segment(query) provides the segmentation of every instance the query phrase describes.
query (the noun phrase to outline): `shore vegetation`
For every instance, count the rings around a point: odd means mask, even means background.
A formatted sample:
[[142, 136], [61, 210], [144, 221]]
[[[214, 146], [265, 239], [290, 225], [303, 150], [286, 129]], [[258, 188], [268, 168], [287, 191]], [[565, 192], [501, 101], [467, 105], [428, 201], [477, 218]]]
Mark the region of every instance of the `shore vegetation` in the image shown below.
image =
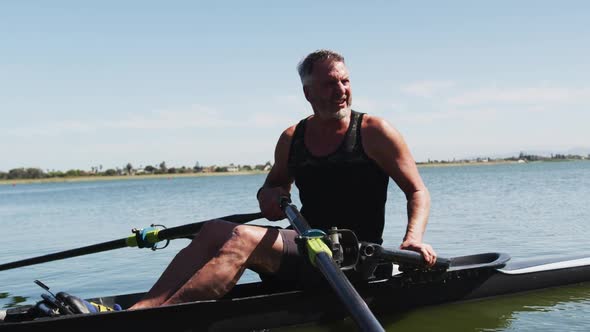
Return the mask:
[[[94, 166], [89, 170], [71, 169], [66, 171], [54, 170], [44, 170], [35, 167], [10, 169], [8, 172], [0, 171], [0, 184], [32, 183], [45, 182], [88, 181], [104, 180], [157, 178], [162, 177], [177, 177], [254, 174], [268, 172], [272, 167], [270, 160], [264, 164], [250, 165], [236, 165], [232, 163], [228, 165], [221, 165], [202, 166], [197, 162], [194, 166], [168, 167], [165, 160], [158, 164], [135, 167], [129, 163], [122, 167], [104, 169], [102, 165]], [[521, 163], [551, 161], [586, 160], [590, 160], [590, 154], [586, 156], [576, 155], [553, 154], [549, 156], [521, 153], [517, 156], [502, 158], [495, 158], [483, 157], [455, 160], [429, 160], [425, 162], [418, 162], [417, 166], [446, 166], [479, 165], [506, 163]]]
[[440, 160], [433, 160], [429, 159], [425, 162], [418, 162], [418, 166], [443, 166], [479, 164], [517, 163], [537, 162], [548, 161], [561, 161], [584, 160], [590, 160], [590, 154], [585, 156], [569, 154], [552, 154], [549, 156], [538, 155], [521, 152], [518, 156], [514, 156], [503, 158], [477, 157], [478, 158], [464, 159]]
[[157, 165], [149, 165], [136, 168], [129, 162], [123, 167], [109, 168], [103, 169], [102, 165], [94, 166], [89, 170], [71, 169], [66, 171], [54, 170], [44, 170], [34, 167], [25, 168], [25, 167], [12, 169], [7, 172], [0, 171], [0, 184], [40, 182], [85, 181], [100, 180], [127, 179], [131, 178], [138, 179], [154, 177], [205, 176], [209, 175], [246, 174], [252, 174], [268, 172], [272, 166], [270, 161], [264, 164], [250, 165], [235, 165], [232, 163], [228, 165], [222, 165], [202, 166], [197, 162], [195, 166], [191, 167], [182, 166], [180, 167], [167, 167], [165, 160]]

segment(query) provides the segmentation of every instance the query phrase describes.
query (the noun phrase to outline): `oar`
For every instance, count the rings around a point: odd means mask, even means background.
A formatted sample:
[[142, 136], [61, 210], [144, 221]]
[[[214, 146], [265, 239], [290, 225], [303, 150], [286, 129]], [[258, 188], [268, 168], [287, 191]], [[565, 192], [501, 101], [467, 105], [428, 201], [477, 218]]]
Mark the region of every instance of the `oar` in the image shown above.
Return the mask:
[[[149, 228], [141, 230], [134, 231], [134, 234], [125, 238], [69, 250], [45, 255], [13, 262], [2, 264], [0, 266], [0, 271], [63, 259], [101, 252], [127, 247], [151, 247], [151, 245], [161, 241], [190, 236], [198, 232], [205, 222], [199, 222], [170, 228], [162, 229]], [[257, 213], [232, 215], [219, 218], [228, 221], [241, 224], [254, 220], [262, 218], [262, 213]]]
[[385, 331], [368, 306], [352, 285], [348, 279], [332, 259], [330, 250], [323, 242], [320, 237], [308, 236], [317, 230], [312, 230], [307, 222], [294, 205], [286, 197], [281, 200], [281, 205], [290, 223], [300, 236], [307, 238], [307, 249], [313, 264], [317, 267], [348, 311], [359, 328], [363, 331]]
[[[427, 266], [424, 259], [420, 253], [408, 250], [392, 249], [387, 249], [378, 244], [369, 243], [361, 245], [360, 251], [364, 257], [375, 258], [402, 265], [405, 264], [417, 267], [426, 268]], [[450, 267], [452, 262], [450, 258], [437, 257], [435, 264], [429, 267], [428, 268], [432, 270], [446, 270]]]

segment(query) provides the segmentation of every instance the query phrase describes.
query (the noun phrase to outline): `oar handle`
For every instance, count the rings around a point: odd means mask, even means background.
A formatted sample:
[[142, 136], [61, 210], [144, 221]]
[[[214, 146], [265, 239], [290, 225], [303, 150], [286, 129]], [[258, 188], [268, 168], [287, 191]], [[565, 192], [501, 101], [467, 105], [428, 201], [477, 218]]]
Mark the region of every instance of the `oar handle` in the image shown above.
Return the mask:
[[305, 219], [294, 205], [289, 203], [291, 201], [284, 197], [281, 204], [287, 218], [294, 229], [300, 234], [304, 233], [311, 228]]
[[[391, 262], [401, 264], [407, 264], [420, 267], [427, 267], [426, 263], [420, 253], [408, 250], [387, 249], [377, 244], [363, 244], [360, 250], [362, 255], [366, 257], [371, 257], [385, 260]], [[451, 260], [447, 258], [437, 257], [436, 263], [430, 268], [440, 270], [441, 269], [445, 270], [449, 268]]]

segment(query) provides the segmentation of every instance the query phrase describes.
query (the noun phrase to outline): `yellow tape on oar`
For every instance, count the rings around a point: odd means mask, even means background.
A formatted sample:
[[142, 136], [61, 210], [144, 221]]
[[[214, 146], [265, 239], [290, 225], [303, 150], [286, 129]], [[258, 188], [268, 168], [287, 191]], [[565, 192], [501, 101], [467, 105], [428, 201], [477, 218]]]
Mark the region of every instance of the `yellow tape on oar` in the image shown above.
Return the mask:
[[136, 235], [130, 235], [126, 240], [126, 245], [129, 247], [136, 247], [137, 245], [137, 240]]
[[115, 309], [98, 303], [92, 302], [88, 302], [93, 306], [94, 306], [97, 311], [97, 312], [101, 312], [118, 311]]
[[127, 237], [126, 242], [127, 247], [135, 247], [137, 246], [141, 248], [148, 247], [153, 247], [152, 245], [156, 243], [161, 241], [158, 236], [159, 229], [152, 227], [139, 230], [134, 230], [134, 234]]
[[332, 252], [322, 239], [320, 236], [316, 238], [308, 238], [306, 241], [306, 245], [309, 259], [313, 266], [316, 266], [316, 257], [319, 253], [324, 252], [332, 258]]

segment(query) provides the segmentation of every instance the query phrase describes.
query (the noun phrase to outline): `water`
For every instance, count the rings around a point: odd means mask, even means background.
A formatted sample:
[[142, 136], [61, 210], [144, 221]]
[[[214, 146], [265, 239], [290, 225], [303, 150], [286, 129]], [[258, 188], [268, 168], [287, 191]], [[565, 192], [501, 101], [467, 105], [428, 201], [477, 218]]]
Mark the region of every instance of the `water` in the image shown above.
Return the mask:
[[[490, 251], [508, 252], [515, 259], [563, 256], [573, 254], [590, 254], [590, 230], [586, 226], [590, 218], [590, 162], [566, 162], [450, 167], [424, 167], [419, 169], [431, 193], [432, 199], [431, 217], [425, 240], [433, 245], [440, 255], [447, 257]], [[0, 186], [0, 224], [2, 228], [2, 241], [0, 247], [0, 263], [3, 263], [126, 237], [134, 227], [146, 227], [155, 222], [170, 227], [233, 214], [257, 212], [258, 208], [254, 194], [264, 180], [264, 175], [231, 176], [41, 184]], [[582, 285], [498, 299], [424, 308], [401, 315], [381, 318], [389, 331], [429, 331], [436, 330], [469, 331], [584, 331], [590, 329], [590, 286]], [[39, 297], [40, 289], [32, 281], [39, 278], [55, 290], [64, 290], [83, 297], [145, 291], [152, 285], [178, 250], [187, 244], [187, 240], [175, 240], [164, 250], [152, 252], [146, 249], [127, 248], [0, 272], [0, 308], [20, 303], [34, 303]], [[405, 227], [405, 200], [398, 188], [390, 184], [385, 243], [395, 247], [400, 243]], [[353, 329], [349, 321], [333, 326], [321, 327], [322, 331]], [[258, 280], [255, 274], [247, 272], [240, 282]]]
[[[427, 307], [385, 317], [378, 317], [387, 331], [403, 331], [420, 332], [443, 331], [477, 331], [481, 332], [502, 331], [527, 331], [544, 332], [567, 331], [588, 331], [590, 327], [590, 285], [582, 284], [544, 290], [530, 293], [507, 296], [499, 298]], [[354, 323], [349, 319], [335, 324], [287, 328], [282, 328], [280, 332], [354, 331], [355, 327]]]

